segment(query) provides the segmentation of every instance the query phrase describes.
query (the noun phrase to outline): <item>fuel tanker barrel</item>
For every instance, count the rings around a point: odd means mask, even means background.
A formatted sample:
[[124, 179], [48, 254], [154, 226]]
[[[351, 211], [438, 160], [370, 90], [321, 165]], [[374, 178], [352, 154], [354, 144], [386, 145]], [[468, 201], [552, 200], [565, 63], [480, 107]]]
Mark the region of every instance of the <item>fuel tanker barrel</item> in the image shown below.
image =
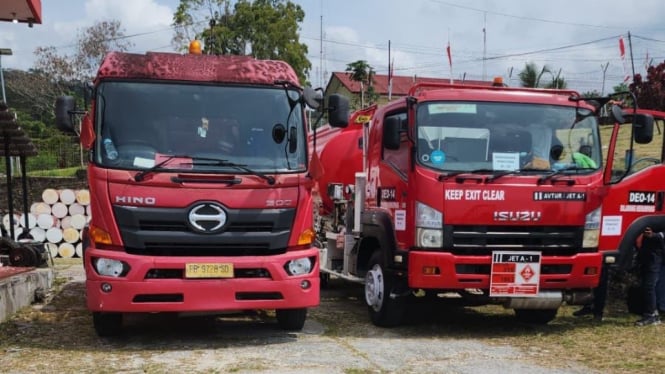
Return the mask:
[[327, 193], [328, 185], [332, 183], [347, 185], [355, 183], [355, 173], [361, 171], [363, 166], [362, 143], [362, 137], [363, 127], [359, 124], [352, 123], [344, 129], [332, 128], [326, 125], [317, 130], [317, 139], [316, 150], [319, 157], [322, 173], [318, 180], [319, 192], [325, 212], [332, 212], [333, 204]]

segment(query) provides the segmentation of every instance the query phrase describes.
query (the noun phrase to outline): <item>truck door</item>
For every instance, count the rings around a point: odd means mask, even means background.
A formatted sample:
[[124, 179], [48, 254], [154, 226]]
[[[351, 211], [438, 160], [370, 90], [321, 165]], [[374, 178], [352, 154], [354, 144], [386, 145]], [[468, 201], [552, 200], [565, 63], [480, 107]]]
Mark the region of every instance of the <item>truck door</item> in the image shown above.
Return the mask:
[[[660, 229], [665, 229], [665, 165], [663, 161], [663, 143], [665, 119], [665, 112], [660, 116], [654, 115], [654, 133], [653, 140], [647, 144], [641, 144], [633, 143], [632, 153], [629, 146], [632, 133], [629, 123], [621, 126], [614, 157], [612, 184], [608, 187], [608, 194], [603, 202], [601, 229], [599, 244], [599, 250], [613, 250], [618, 249], [621, 242], [633, 243], [638, 233], [642, 231], [647, 221], [639, 218], [646, 217], [652, 217], [650, 225], [658, 221], [662, 222]], [[605, 145], [609, 141], [611, 126], [601, 131], [601, 135]]]
[[386, 209], [390, 212], [399, 248], [404, 248], [407, 242], [406, 209], [406, 201], [408, 174], [410, 162], [409, 157], [411, 149], [407, 134], [407, 118], [406, 111], [388, 114], [384, 120], [389, 117], [396, 117], [400, 120], [401, 126], [401, 141], [399, 149], [393, 150], [385, 148], [382, 149], [382, 160], [379, 164], [379, 177], [377, 181], [377, 206]]

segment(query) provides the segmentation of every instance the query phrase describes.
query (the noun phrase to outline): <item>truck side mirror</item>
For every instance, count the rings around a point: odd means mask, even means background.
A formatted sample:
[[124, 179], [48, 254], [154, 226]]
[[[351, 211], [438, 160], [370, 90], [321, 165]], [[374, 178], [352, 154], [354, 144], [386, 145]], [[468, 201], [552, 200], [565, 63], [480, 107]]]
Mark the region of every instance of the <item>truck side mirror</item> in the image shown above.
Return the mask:
[[651, 142], [653, 138], [653, 130], [654, 120], [651, 115], [641, 114], [635, 114], [633, 120], [633, 133], [634, 141], [638, 144], [647, 144]]
[[401, 120], [397, 117], [388, 117], [385, 121], [383, 125], [383, 146], [387, 149], [391, 150], [395, 150], [399, 149], [400, 143], [400, 138]]
[[56, 98], [55, 109], [55, 113], [56, 127], [61, 131], [68, 133], [74, 133], [75, 131], [73, 123], [73, 113], [72, 113], [75, 109], [75, 101], [74, 97], [70, 96], [61, 96]]
[[303, 91], [303, 98], [306, 104], [312, 109], [317, 110], [321, 105], [323, 98], [320, 91], [316, 90], [311, 87], [305, 87]]
[[328, 119], [330, 126], [344, 128], [348, 126], [349, 118], [349, 101], [346, 97], [336, 94], [332, 94], [328, 99]]
[[618, 123], [625, 123], [625, 119], [624, 117], [622, 108], [618, 105], [614, 104], [611, 107], [611, 113], [614, 120]]

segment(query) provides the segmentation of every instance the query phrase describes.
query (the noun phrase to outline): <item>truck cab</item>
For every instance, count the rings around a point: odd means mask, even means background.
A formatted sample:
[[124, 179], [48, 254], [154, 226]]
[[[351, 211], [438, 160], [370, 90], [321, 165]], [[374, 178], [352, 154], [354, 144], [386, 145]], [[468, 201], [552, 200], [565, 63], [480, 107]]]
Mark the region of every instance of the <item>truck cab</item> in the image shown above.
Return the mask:
[[294, 70], [285, 62], [257, 60], [250, 57], [163, 53], [130, 54], [112, 52], [104, 59], [95, 78], [90, 109], [75, 111], [73, 98], [60, 98], [56, 110], [60, 128], [73, 129], [72, 113], [83, 114], [80, 135], [82, 145], [91, 152], [87, 171], [93, 215], [83, 240], [87, 303], [98, 335], [112, 335], [121, 331], [123, 314], [148, 312], [209, 313], [262, 309], [274, 310], [280, 327], [290, 330], [302, 329], [308, 308], [319, 304], [319, 251], [313, 247], [311, 180], [308, 174], [305, 103], [316, 103], [311, 90], [301, 88]]
[[[561, 304], [581, 304], [589, 300], [591, 289], [598, 284], [603, 258], [599, 245], [602, 205], [611, 181], [601, 141], [599, 117], [604, 102], [583, 99], [576, 91], [422, 83], [414, 86], [406, 97], [377, 108], [363, 128], [363, 170], [358, 170], [352, 189], [318, 188], [329, 192], [352, 190], [354, 194], [334, 194], [335, 206], [318, 227], [327, 227], [322, 258], [322, 272], [365, 283], [366, 300], [371, 320], [380, 327], [400, 324], [410, 300], [421, 297], [470, 305], [499, 304], [515, 310], [516, 317], [526, 322], [546, 323], [554, 319]], [[339, 222], [347, 218], [343, 228], [325, 221]]]

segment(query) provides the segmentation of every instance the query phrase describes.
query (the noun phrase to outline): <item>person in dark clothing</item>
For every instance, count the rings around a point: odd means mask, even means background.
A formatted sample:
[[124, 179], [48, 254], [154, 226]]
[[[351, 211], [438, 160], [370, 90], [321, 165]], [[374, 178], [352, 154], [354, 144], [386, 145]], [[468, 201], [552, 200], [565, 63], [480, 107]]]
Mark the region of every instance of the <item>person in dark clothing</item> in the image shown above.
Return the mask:
[[587, 303], [580, 309], [574, 312], [573, 311], [573, 316], [577, 317], [589, 315], [593, 315], [594, 320], [599, 322], [603, 320], [603, 314], [607, 298], [609, 282], [609, 271], [608, 266], [602, 266], [600, 276], [599, 283], [597, 287], [593, 289], [593, 298], [591, 303]]
[[660, 324], [660, 318], [658, 313], [656, 301], [657, 297], [656, 292], [656, 286], [658, 282], [665, 253], [665, 246], [664, 242], [665, 234], [662, 232], [654, 232], [651, 227], [647, 227], [642, 234], [642, 243], [638, 250], [638, 259], [640, 266], [640, 271], [642, 278], [642, 288], [644, 300], [644, 313], [642, 318], [634, 323], [638, 326], [642, 326]]

